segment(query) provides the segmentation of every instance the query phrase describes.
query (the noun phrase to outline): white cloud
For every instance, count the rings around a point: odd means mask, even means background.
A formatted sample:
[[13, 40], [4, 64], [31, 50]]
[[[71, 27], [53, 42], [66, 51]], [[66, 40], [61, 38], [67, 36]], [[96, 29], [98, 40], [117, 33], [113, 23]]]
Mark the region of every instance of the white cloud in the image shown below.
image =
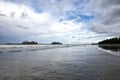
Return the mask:
[[[32, 33], [37, 34], [41, 33], [43, 34], [47, 33], [47, 30], [50, 25], [54, 22], [55, 22], [54, 17], [52, 17], [49, 13], [43, 12], [44, 13], [39, 13], [39, 14], [34, 12], [30, 7], [24, 5], [24, 7], [21, 7], [21, 5], [18, 6], [18, 5], [12, 3], [8, 3], [0, 2], [0, 11], [1, 11], [0, 13], [5, 15], [7, 16], [0, 16], [0, 24], [1, 24], [0, 26], [4, 34], [17, 34], [19, 33], [20, 36], [20, 33], [22, 37], [24, 32], [24, 35], [30, 34], [34, 34]], [[22, 18], [21, 16], [23, 13], [27, 15], [26, 17]], [[14, 16], [10, 16], [11, 12], [14, 12], [15, 13]], [[6, 32], [8, 29], [9, 31], [6, 33]], [[7, 9], [8, 7], [10, 8], [8, 9]], [[12, 6], [10, 7], [8, 6]]]
[[[120, 24], [119, 22], [120, 18], [119, 12], [120, 8], [116, 1], [115, 3], [114, 1], [114, 5], [110, 0], [111, 4], [110, 2], [110, 7], [107, 7], [109, 6], [108, 1], [109, 3], [109, 0], [107, 0], [108, 2], [101, 0], [89, 0], [91, 1], [85, 4], [80, 4], [83, 6], [80, 6], [78, 5], [80, 8], [76, 7], [77, 5], [74, 5], [73, 2], [77, 0], [50, 0], [46, 1], [42, 0], [39, 0], [36, 2], [35, 3], [38, 8], [42, 9], [42, 11], [40, 12], [36, 12], [35, 9], [30, 5], [34, 3], [30, 1], [25, 1], [23, 0], [23, 3], [22, 4], [18, 4], [10, 2], [6, 2], [3, 0], [4, 1], [0, 1], [0, 36], [11, 36], [11, 35], [17, 38], [18, 38], [19, 35], [19, 38], [37, 40], [46, 40], [46, 42], [56, 40], [67, 43], [81, 43], [92, 42], [96, 42], [105, 38], [105, 37], [118, 36], [119, 36], [120, 32], [119, 33], [120, 28]], [[80, 22], [76, 22], [76, 19], [71, 20], [67, 20], [68, 15], [64, 13], [67, 11], [73, 11], [75, 10], [81, 13], [82, 14], [89, 15], [93, 15], [95, 18], [89, 22], [82, 22], [82, 20], [78, 15], [79, 21]], [[58, 21], [62, 18], [64, 20], [60, 21]], [[75, 14], [73, 13], [73, 15], [77, 15]], [[107, 5], [106, 7], [105, 4], [107, 4]], [[117, 6], [115, 5], [116, 3], [117, 5]]]
[[61, 22], [57, 22], [52, 25], [51, 29], [56, 32], [63, 32], [63, 33], [68, 31], [73, 32], [71, 31], [75, 31], [81, 28], [82, 26], [83, 28], [83, 23], [77, 23], [73, 21], [63, 21]]
[[38, 2], [43, 4], [41, 4], [42, 6], [42, 8], [46, 11], [51, 13], [55, 15], [57, 14], [58, 15], [63, 15], [65, 11], [73, 10], [74, 8], [74, 6], [72, 2], [74, 1], [72, 0], [49, 0], [47, 1], [41, 0]]
[[[39, 40], [43, 39], [43, 40], [47, 38], [50, 42], [53, 38], [55, 40], [59, 40], [66, 43], [71, 43], [74, 41], [69, 40], [73, 35], [79, 37], [79, 34], [86, 34], [86, 32], [84, 33], [85, 32], [81, 29], [84, 27], [84, 23], [80, 22], [81, 23], [78, 23], [73, 20], [63, 21], [59, 22], [57, 18], [52, 15], [51, 14], [51, 13], [44, 11], [46, 12], [36, 13], [31, 7], [24, 5], [19, 5], [12, 3], [10, 3], [0, 2], [1, 5], [0, 6], [0, 11], [4, 14], [8, 16], [0, 16], [1, 17], [0, 20], [1, 24], [0, 25], [2, 32], [1, 30], [2, 35], [11, 36], [11, 35], [17, 38], [19, 36], [20, 38], [27, 39], [32, 39]], [[7, 8], [8, 6], [12, 6], [8, 9]], [[61, 4], [63, 4], [63, 0], [60, 4], [62, 6]], [[67, 9], [66, 6], [64, 6], [66, 10]], [[13, 13], [14, 11], [14, 15]], [[12, 13], [12, 17], [11, 15]], [[2, 23], [3, 22], [5, 23]]]

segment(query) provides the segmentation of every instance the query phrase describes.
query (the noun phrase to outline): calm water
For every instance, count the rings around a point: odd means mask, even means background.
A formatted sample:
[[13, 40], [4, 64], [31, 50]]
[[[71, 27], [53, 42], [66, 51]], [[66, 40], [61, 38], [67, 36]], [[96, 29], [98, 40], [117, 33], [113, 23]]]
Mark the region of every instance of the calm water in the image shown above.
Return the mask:
[[120, 53], [118, 50], [117, 52], [113, 50], [113, 51], [106, 49], [93, 45], [87, 45], [85, 46], [84, 45], [80, 46], [63, 48], [59, 48], [42, 50], [31, 51], [13, 52], [0, 53], [0, 80], [120, 80]]

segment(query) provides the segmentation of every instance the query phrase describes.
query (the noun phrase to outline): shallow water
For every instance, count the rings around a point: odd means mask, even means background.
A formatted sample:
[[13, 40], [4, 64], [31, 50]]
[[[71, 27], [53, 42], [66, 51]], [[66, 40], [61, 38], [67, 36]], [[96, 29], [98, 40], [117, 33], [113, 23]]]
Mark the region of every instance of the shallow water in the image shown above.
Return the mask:
[[95, 45], [80, 45], [82, 46], [77, 46], [60, 48], [56, 48], [41, 50], [36, 50], [30, 51], [32, 50], [14, 52], [10, 52], [0, 53], [0, 80], [120, 80], [120, 56], [113, 54], [120, 54], [120, 52], [115, 53], [117, 52], [109, 51], [105, 50]]

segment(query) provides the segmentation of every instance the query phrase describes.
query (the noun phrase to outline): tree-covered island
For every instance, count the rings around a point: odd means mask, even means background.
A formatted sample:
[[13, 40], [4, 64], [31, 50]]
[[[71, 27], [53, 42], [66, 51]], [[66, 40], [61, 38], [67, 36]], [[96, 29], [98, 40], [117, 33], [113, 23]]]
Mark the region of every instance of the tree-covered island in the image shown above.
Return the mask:
[[98, 44], [120, 44], [120, 38], [110, 38], [112, 39], [108, 39], [98, 42]]
[[24, 41], [20, 44], [31, 44], [29, 45], [34, 44], [38, 44], [38, 42], [34, 41]]

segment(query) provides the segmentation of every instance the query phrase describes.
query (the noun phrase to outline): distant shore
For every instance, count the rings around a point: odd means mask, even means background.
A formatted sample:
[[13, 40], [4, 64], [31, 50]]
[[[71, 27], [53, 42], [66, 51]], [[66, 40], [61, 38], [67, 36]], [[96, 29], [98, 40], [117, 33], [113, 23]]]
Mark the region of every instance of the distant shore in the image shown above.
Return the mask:
[[15, 44], [17, 45], [7, 45], [3, 44], [5, 45], [0, 45], [0, 53], [14, 52], [19, 52], [26, 51], [30, 51], [43, 50], [48, 49], [59, 48], [63, 48], [68, 47], [79, 46], [77, 45], [70, 44], [58, 45], [53, 45], [49, 44], [43, 45], [35, 44], [37, 45], [22, 45], [24, 44], [20, 45]]
[[120, 44], [97, 44], [100, 46], [120, 46]]

